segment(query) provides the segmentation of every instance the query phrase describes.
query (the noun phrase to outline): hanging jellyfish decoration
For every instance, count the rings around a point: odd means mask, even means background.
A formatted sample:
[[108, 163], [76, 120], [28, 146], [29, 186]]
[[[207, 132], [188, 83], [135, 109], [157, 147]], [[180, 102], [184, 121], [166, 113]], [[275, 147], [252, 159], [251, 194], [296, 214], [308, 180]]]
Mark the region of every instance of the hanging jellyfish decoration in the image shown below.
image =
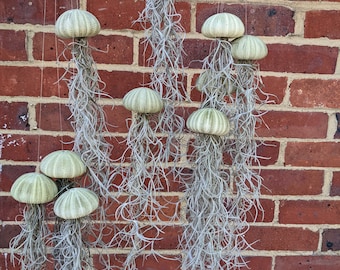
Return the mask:
[[[100, 78], [96, 65], [92, 56], [92, 52], [93, 48], [88, 44], [88, 38], [92, 37], [98, 34], [100, 30], [100, 24], [96, 17], [88, 11], [77, 9], [71, 9], [60, 15], [55, 24], [55, 32], [57, 36], [63, 39], [72, 39], [65, 50], [70, 48], [72, 57], [65, 74], [62, 78], [68, 82], [69, 96], [69, 102], [68, 106], [71, 112], [72, 120], [72, 125], [75, 133], [73, 149], [75, 153], [79, 154], [87, 169], [87, 173], [83, 184], [89, 189], [96, 193], [100, 202], [92, 218], [98, 221], [93, 229], [97, 229], [97, 236], [93, 238], [92, 247], [97, 248], [107, 249], [108, 245], [103, 239], [104, 235], [104, 231], [114, 233], [116, 228], [115, 224], [107, 222], [108, 218], [107, 210], [115, 200], [115, 198], [110, 191], [113, 174], [115, 169], [111, 157], [113, 148], [106, 138], [108, 132], [105, 112], [103, 107], [100, 103], [100, 98], [111, 98], [104, 92], [105, 84]], [[109, 256], [101, 252], [98, 258], [102, 264], [109, 268]], [[70, 74], [70, 78], [66, 79], [66, 74]]]
[[11, 252], [11, 259], [14, 264], [17, 259], [21, 270], [38, 270], [43, 269], [47, 260], [47, 243], [51, 234], [47, 223], [46, 208], [46, 204], [53, 200], [57, 194], [58, 190], [56, 184], [48, 177], [40, 173], [33, 172], [21, 175], [13, 184], [10, 191], [12, 197], [19, 202], [26, 204], [23, 211], [23, 216], [21, 228], [21, 232], [11, 240], [9, 245]]
[[88, 175], [91, 183], [89, 188], [98, 194], [102, 198], [107, 199], [110, 195], [109, 190], [110, 178], [112, 171], [112, 161], [110, 157], [112, 146], [105, 138], [105, 133], [107, 132], [106, 117], [103, 107], [97, 101], [102, 97], [108, 97], [101, 88], [101, 85], [105, 85], [101, 80], [91, 53], [92, 49], [88, 43], [88, 38], [97, 35], [100, 30], [100, 24], [96, 17], [88, 11], [77, 9], [71, 9], [60, 15], [55, 24], [55, 32], [57, 36], [63, 39], [73, 39], [73, 41], [66, 46], [71, 49], [72, 58], [66, 71], [72, 75], [68, 81], [69, 97], [69, 106], [72, 116], [72, 123], [75, 133], [73, 151], [79, 154], [88, 169]]
[[88, 189], [79, 187], [75, 187], [66, 191], [59, 196], [54, 205], [54, 212], [59, 219], [57, 224], [58, 228], [51, 239], [53, 245], [53, 249], [52, 253], [55, 261], [55, 269], [88, 269], [86, 270], [94, 269], [92, 263], [90, 250], [91, 244], [87, 240], [87, 238], [91, 232], [88, 227], [91, 226], [91, 220], [89, 216], [92, 212], [96, 210], [99, 205], [99, 200], [97, 195], [92, 191]]
[[[257, 38], [251, 38], [248, 42], [248, 36], [244, 36], [245, 29], [241, 20], [235, 15], [228, 13], [219, 13], [207, 18], [202, 27], [202, 33], [205, 37], [214, 38], [212, 49], [203, 62], [203, 71], [196, 83], [196, 88], [204, 94], [204, 98], [199, 109], [189, 116], [187, 123], [187, 128], [196, 134], [193, 143], [193, 152], [190, 160], [193, 170], [193, 174], [191, 180], [187, 182], [185, 192], [187, 221], [181, 241], [181, 247], [183, 251], [182, 269], [238, 269], [247, 265], [241, 251], [252, 247], [245, 239], [245, 234], [249, 227], [249, 212], [255, 208], [255, 212], [262, 210], [259, 200], [261, 183], [261, 178], [258, 173], [250, 168], [257, 159], [256, 153], [255, 126], [260, 117], [255, 108], [255, 102], [259, 100], [256, 93], [259, 89], [260, 81], [256, 64], [251, 61], [263, 58], [267, 53], [265, 44]], [[257, 58], [246, 58], [247, 54], [256, 50]], [[226, 164], [225, 155], [229, 155], [233, 161], [231, 165]], [[227, 121], [230, 126], [230, 130], [226, 128], [224, 132], [220, 132], [219, 127], [227, 126]], [[222, 120], [222, 116], [217, 117], [221, 113], [226, 119]]]
[[166, 205], [160, 201], [160, 196], [156, 193], [164, 190], [162, 179], [166, 176], [161, 166], [162, 158], [159, 154], [163, 146], [161, 139], [157, 137], [154, 127], [157, 126], [157, 116], [164, 106], [163, 102], [159, 94], [155, 91], [146, 87], [138, 87], [128, 92], [123, 99], [123, 104], [125, 108], [133, 112], [133, 116], [126, 141], [127, 145], [126, 153], [130, 152], [129, 165], [123, 169], [123, 178], [118, 188], [119, 192], [127, 197], [116, 210], [116, 219], [124, 221], [127, 225], [115, 235], [121, 241], [126, 243], [126, 248], [130, 248], [129, 253], [123, 265], [124, 269], [137, 269], [136, 262], [136, 258], [141, 255], [148, 249], [152, 255], [158, 255], [154, 248], [154, 242], [161, 238], [162, 230], [162, 221], [161, 216], [167, 216]]

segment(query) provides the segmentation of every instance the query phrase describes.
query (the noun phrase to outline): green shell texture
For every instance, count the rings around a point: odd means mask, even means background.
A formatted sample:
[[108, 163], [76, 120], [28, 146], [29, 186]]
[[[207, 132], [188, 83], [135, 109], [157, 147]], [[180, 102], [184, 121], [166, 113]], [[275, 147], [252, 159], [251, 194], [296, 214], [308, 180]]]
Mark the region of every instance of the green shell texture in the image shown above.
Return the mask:
[[[211, 85], [209, 85], [210, 82], [215, 83], [212, 81], [210, 81], [213, 76], [211, 70], [206, 70], [200, 74], [196, 81], [195, 86], [198, 91], [203, 92], [204, 89], [203, 89], [205, 85], [205, 90], [208, 94], [209, 93], [215, 90]], [[231, 94], [236, 91], [236, 87], [233, 85], [227, 82], [227, 80], [223, 78], [220, 79], [222, 80], [220, 80], [222, 84], [224, 83], [226, 94]], [[220, 83], [219, 85], [215, 86], [215, 88], [218, 87], [220, 87]]]
[[55, 27], [55, 32], [58, 37], [66, 39], [69, 38], [77, 38], [90, 37], [94, 36], [98, 34], [100, 30], [100, 24], [98, 20], [94, 15], [87, 11], [78, 9], [73, 9], [66, 11], [60, 15], [56, 22]]
[[203, 24], [201, 30], [202, 34], [206, 37], [211, 38], [236, 38], [241, 36], [244, 34], [245, 28], [243, 23], [240, 18], [233, 14], [229, 13], [218, 13], [209, 17]]
[[139, 113], [155, 113], [160, 112], [163, 108], [164, 105], [161, 97], [158, 92], [146, 87], [139, 87], [131, 90], [124, 96], [123, 100], [123, 104], [125, 108], [131, 111]]
[[32, 173], [27, 173], [22, 175], [18, 178], [16, 180], [13, 184], [10, 191], [12, 197], [17, 201], [22, 203], [33, 204], [43, 204], [52, 201], [58, 193], [58, 189], [55, 183], [48, 177], [42, 174], [34, 172], [30, 172]]
[[46, 175], [52, 178], [57, 178], [61, 179], [72, 178], [77, 177], [83, 175], [86, 171], [86, 167], [79, 155], [71, 151], [67, 150], [60, 150], [52, 152], [43, 158], [40, 164], [40, 171]]
[[244, 60], [258, 60], [262, 59], [267, 56], [268, 52], [268, 50], [266, 44], [259, 38], [255, 36], [250, 35], [246, 35], [232, 41], [232, 55], [235, 59]]
[[230, 129], [230, 124], [228, 118], [221, 112], [216, 109], [212, 108], [203, 108], [197, 110], [190, 115], [187, 120], [187, 125], [188, 129], [195, 133], [207, 134], [212, 135], [222, 136], [227, 135]]
[[54, 211], [57, 216], [64, 219], [77, 219], [88, 215], [94, 211], [99, 205], [99, 200], [96, 194], [92, 191], [88, 189], [84, 188], [76, 187], [78, 188], [72, 188], [61, 194], [54, 204]]

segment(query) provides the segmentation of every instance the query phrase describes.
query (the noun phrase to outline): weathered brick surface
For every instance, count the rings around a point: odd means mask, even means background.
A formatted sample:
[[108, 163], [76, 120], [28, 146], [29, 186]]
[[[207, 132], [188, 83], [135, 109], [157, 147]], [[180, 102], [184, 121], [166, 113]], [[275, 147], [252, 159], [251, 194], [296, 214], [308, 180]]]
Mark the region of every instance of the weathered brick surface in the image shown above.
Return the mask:
[[340, 86], [340, 80], [335, 79], [325, 80], [314, 78], [316, 79], [304, 79], [294, 80], [290, 85], [290, 101], [293, 106], [302, 107], [338, 108], [340, 102], [340, 98], [338, 94], [338, 90]]
[[[57, 83], [61, 76], [62, 76], [65, 71], [52, 68], [43, 68], [43, 75], [40, 68], [34, 67], [0, 66], [0, 72], [2, 76], [0, 76], [0, 83], [4, 86], [0, 88], [0, 96], [31, 96], [35, 97], [40, 96], [47, 96], [68, 97], [68, 91], [66, 85], [63, 81]], [[44, 77], [41, 83], [41, 76]]]
[[[249, 243], [253, 243], [253, 248], [260, 250], [280, 250], [303, 251], [316, 251], [318, 245], [318, 241], [319, 237], [317, 232], [315, 232], [297, 227], [292, 227], [286, 228], [286, 227], [264, 226], [254, 226], [247, 232], [246, 237]], [[297, 238], [300, 241], [296, 241]]]
[[333, 171], [332, 186], [331, 184], [330, 195], [333, 196], [340, 196], [340, 172], [338, 171], [334, 172]]
[[325, 138], [327, 134], [328, 122], [328, 115], [324, 113], [312, 113], [296, 112], [274, 111], [269, 111], [261, 117], [263, 121], [261, 127], [257, 129], [257, 134], [262, 137], [294, 138]]
[[[332, 39], [336, 39], [340, 38], [340, 10], [317, 10], [315, 11], [309, 11], [306, 13], [305, 24], [305, 31], [304, 36], [307, 38], [313, 38], [326, 37]], [[322, 21], [322, 23], [319, 22]]]
[[[31, 1], [22, 0], [14, 2], [10, 0], [3, 0], [0, 4], [0, 23], [10, 23], [23, 24], [27, 23], [34, 24], [54, 24], [56, 19], [60, 14], [66, 10], [73, 8], [77, 8], [78, 4], [78, 0], [68, 0], [46, 1], [46, 7], [44, 7], [44, 1], [35, 0]], [[44, 11], [45, 10], [46, 14], [44, 17]]]
[[6, 129], [27, 130], [29, 129], [28, 117], [28, 110], [27, 106], [28, 104], [24, 102], [11, 102], [13, 103], [5, 102], [0, 102], [0, 127]]
[[338, 224], [340, 216], [340, 201], [328, 201], [330, 200], [322, 201], [315, 201], [317, 200], [309, 201], [302, 200], [292, 201], [287, 200], [285, 201], [281, 201], [280, 206], [280, 210], [279, 219], [280, 223], [289, 224]]
[[340, 166], [340, 158], [338, 154], [340, 149], [340, 144], [336, 142], [317, 142], [313, 143], [307, 142], [288, 142], [285, 157], [286, 165], [303, 166], [308, 167], [312, 166], [321, 167], [336, 167]]
[[340, 230], [338, 229], [325, 229], [322, 234], [322, 251], [336, 251], [340, 250]]
[[335, 70], [338, 53], [337, 48], [324, 46], [310, 45], [302, 45], [300, 46], [288, 44], [268, 44], [268, 56], [260, 61], [261, 66], [261, 70], [266, 71], [284, 72], [301, 73], [333, 74]]
[[25, 43], [26, 35], [24, 31], [1, 30], [0, 30], [0, 44], [2, 45], [0, 48], [0, 61], [19, 61], [23, 60], [23, 61], [27, 60], [27, 55], [25, 47]]
[[[92, 12], [96, 16], [100, 22], [103, 29], [109, 28], [110, 29], [130, 29], [141, 30], [142, 28], [140, 24], [135, 22], [138, 18], [139, 14], [144, 7], [144, 1], [140, 0], [134, 0], [116, 1], [118, 0], [111, 1], [107, 1], [101, 0], [99, 1], [89, 1], [88, 6], [88, 11]], [[186, 2], [178, 2], [176, 8], [178, 12], [182, 15], [183, 20], [181, 23], [185, 29], [190, 30], [190, 4]]]
[[272, 170], [266, 169], [261, 171], [261, 175], [263, 178], [263, 183], [262, 194], [273, 195], [316, 195], [321, 194], [324, 181], [323, 182], [324, 175], [323, 171], [317, 170], [285, 170], [281, 169], [277, 170]]
[[278, 256], [276, 259], [276, 263], [275, 270], [303, 270], [307, 269], [320, 270], [337, 270], [340, 263], [340, 256], [322, 256], [314, 255], [312, 256]]

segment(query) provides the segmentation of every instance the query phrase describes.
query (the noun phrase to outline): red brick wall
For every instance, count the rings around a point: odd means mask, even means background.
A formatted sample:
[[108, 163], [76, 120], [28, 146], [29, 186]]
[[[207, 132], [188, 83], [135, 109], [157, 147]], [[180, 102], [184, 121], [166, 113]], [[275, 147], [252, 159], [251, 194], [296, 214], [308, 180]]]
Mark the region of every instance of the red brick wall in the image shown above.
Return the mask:
[[[263, 117], [269, 129], [263, 126], [258, 129], [259, 137], [270, 144], [259, 149], [259, 154], [267, 158], [262, 161], [262, 173], [266, 187], [262, 192], [262, 200], [265, 210], [264, 217], [252, 225], [247, 237], [256, 250], [245, 252], [252, 270], [334, 270], [340, 267], [340, 116], [340, 70], [338, 64], [340, 29], [340, 0], [315, 1], [232, 1], [182, 0], [177, 3], [178, 10], [183, 16], [182, 24], [187, 32], [185, 47], [187, 54], [184, 58], [187, 67], [187, 87], [189, 92], [200, 67], [198, 60], [202, 60], [208, 53], [210, 42], [200, 34], [200, 28], [205, 19], [219, 10], [236, 14], [245, 22], [247, 33], [259, 36], [268, 44], [269, 54], [260, 64], [266, 92], [276, 95], [275, 104], [261, 108], [269, 112]], [[56, 57], [62, 52], [64, 45], [55, 38], [53, 25], [56, 18], [62, 11], [76, 6], [78, 1], [2, 0], [0, 4], [0, 115], [1, 153], [0, 190], [0, 269], [10, 269], [8, 242], [18, 231], [15, 220], [22, 207], [11, 198], [9, 192], [11, 185], [16, 178], [25, 172], [34, 171], [41, 157], [54, 150], [60, 149], [60, 140], [71, 141], [72, 131], [68, 118], [69, 112], [66, 106], [68, 92], [64, 82], [56, 83], [64, 70], [56, 65]], [[101, 78], [106, 84], [106, 90], [114, 99], [104, 101], [112, 136], [123, 139], [127, 132], [125, 121], [131, 114], [121, 106], [121, 99], [125, 93], [143, 82], [151, 70], [143, 65], [142, 45], [143, 33], [139, 25], [131, 25], [145, 5], [143, 0], [80, 0], [80, 5], [96, 15], [102, 26], [101, 34], [91, 39], [90, 44], [107, 53], [95, 52], [93, 56], [98, 65]], [[176, 247], [179, 228], [169, 226], [164, 239], [157, 246], [168, 254], [178, 254]], [[141, 269], [175, 269], [179, 262], [174, 261], [158, 263], [150, 259]], [[191, 94], [193, 102], [184, 105], [197, 108], [200, 98], [194, 89]], [[181, 186], [173, 184], [170, 196], [182, 196]], [[124, 149], [113, 140], [115, 147], [114, 155], [118, 158]], [[46, 17], [42, 15], [46, 1]]]

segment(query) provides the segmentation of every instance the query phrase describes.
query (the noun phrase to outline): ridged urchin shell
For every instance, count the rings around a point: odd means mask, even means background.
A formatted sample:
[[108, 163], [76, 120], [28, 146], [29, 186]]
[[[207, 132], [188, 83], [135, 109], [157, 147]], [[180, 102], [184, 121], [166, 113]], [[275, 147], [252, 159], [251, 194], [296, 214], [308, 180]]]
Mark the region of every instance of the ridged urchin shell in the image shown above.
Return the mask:
[[216, 109], [212, 108], [203, 108], [195, 111], [189, 116], [186, 122], [188, 129], [195, 133], [207, 134], [212, 135], [223, 136], [229, 133], [230, 128], [230, 124], [228, 119], [226, 115]]
[[245, 28], [243, 23], [240, 18], [233, 14], [229, 13], [218, 13], [211, 16], [203, 23], [201, 31], [204, 36], [210, 38], [236, 38], [241, 36], [244, 34]]
[[219, 82], [221, 82], [217, 85], [211, 86], [214, 82], [212, 79], [213, 75], [211, 70], [206, 70], [200, 74], [196, 81], [195, 86], [198, 91], [203, 92], [204, 90], [208, 94], [212, 92], [217, 90], [216, 87], [222, 87], [224, 84], [224, 88], [227, 94], [231, 94], [235, 92], [236, 88], [232, 83], [227, 81], [226, 78], [220, 78]]
[[72, 188], [61, 194], [54, 204], [54, 211], [57, 216], [64, 219], [77, 219], [86, 216], [90, 214], [97, 208], [99, 204], [99, 200], [97, 195], [92, 191], [88, 189], [84, 188], [76, 187], [78, 188]]
[[34, 172], [30, 172], [22, 175], [16, 179], [11, 188], [10, 192], [12, 197], [16, 200], [22, 203], [33, 204], [43, 204], [52, 201], [58, 193], [58, 189], [56, 183], [48, 177], [42, 174]]
[[94, 36], [98, 34], [100, 30], [100, 24], [97, 18], [91, 13], [87, 11], [78, 9], [72, 9], [66, 11], [58, 17], [55, 26], [55, 32], [58, 37], [67, 39], [68, 38], [76, 38], [89, 37]]
[[52, 178], [66, 179], [67, 178], [74, 178], [83, 175], [86, 171], [86, 167], [79, 155], [71, 151], [67, 150], [59, 150], [52, 152], [43, 158], [40, 164], [40, 171], [46, 175]]
[[268, 50], [266, 44], [259, 38], [255, 36], [250, 35], [246, 35], [232, 41], [232, 50], [231, 48], [232, 55], [235, 59], [244, 60], [258, 60], [262, 59], [267, 56], [268, 52]]
[[123, 104], [125, 108], [131, 111], [139, 113], [155, 113], [160, 112], [163, 108], [164, 105], [161, 97], [158, 92], [146, 87], [139, 87], [131, 90], [124, 96], [123, 100]]

